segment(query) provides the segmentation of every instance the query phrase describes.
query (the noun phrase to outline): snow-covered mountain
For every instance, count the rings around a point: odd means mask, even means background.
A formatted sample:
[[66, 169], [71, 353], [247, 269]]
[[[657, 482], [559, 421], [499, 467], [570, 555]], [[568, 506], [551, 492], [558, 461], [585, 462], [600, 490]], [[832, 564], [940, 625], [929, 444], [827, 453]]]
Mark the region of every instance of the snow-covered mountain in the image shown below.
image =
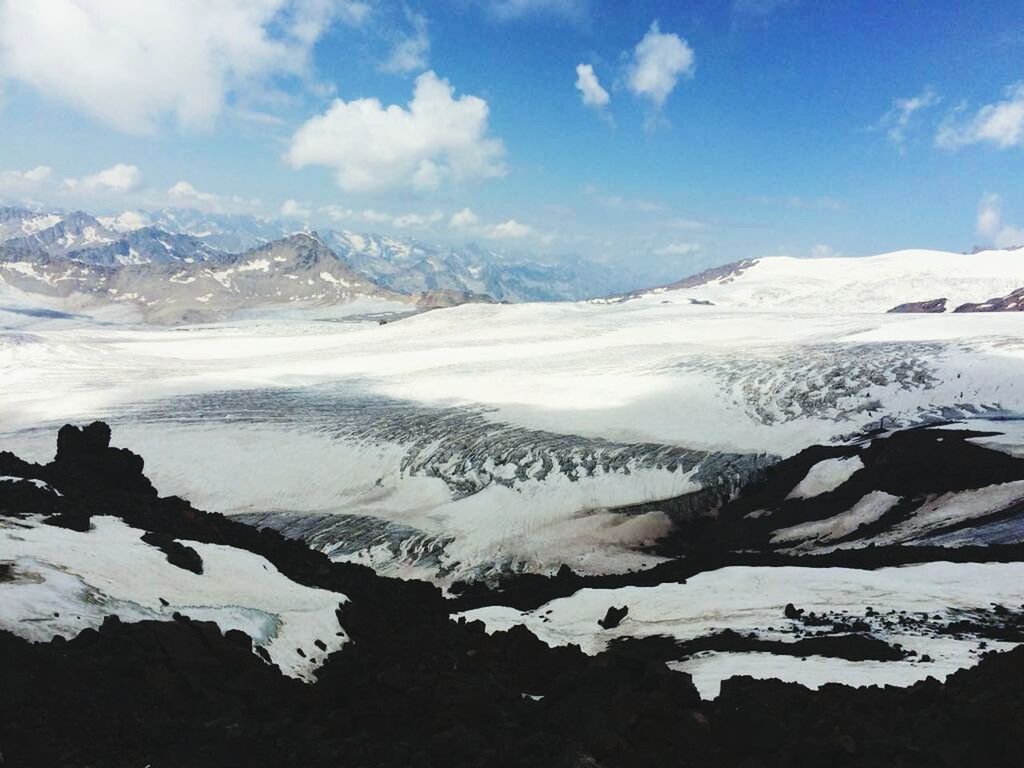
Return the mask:
[[7, 232], [16, 233], [0, 239], [3, 248], [27, 252], [39, 251], [53, 257], [64, 257], [90, 265], [105, 266], [183, 261], [187, 262], [217, 260], [227, 255], [195, 236], [173, 233], [145, 223], [143, 218], [127, 214], [100, 219], [79, 211], [64, 215], [52, 214], [38, 215], [26, 210], [6, 209], [8, 217]]
[[42, 250], [53, 256], [68, 255], [77, 251], [109, 245], [117, 240], [121, 233], [113, 229], [109, 229], [94, 217], [81, 211], [77, 211], [61, 216], [49, 226], [36, 228], [35, 224], [39, 219], [27, 219], [32, 231], [21, 236], [6, 239], [4, 244], [14, 248]]
[[245, 251], [271, 241], [280, 239], [293, 233], [296, 228], [282, 221], [241, 214], [213, 214], [190, 209], [166, 208], [145, 213], [150, 224], [165, 231], [193, 236], [217, 250], [234, 253]]
[[[444, 304], [478, 297], [510, 302], [531, 301], [579, 300], [610, 294], [644, 282], [639, 276], [570, 255], [552, 259], [485, 248], [478, 245], [441, 246], [410, 238], [342, 231], [324, 230], [323, 239], [354, 272], [395, 292], [409, 294], [433, 293]], [[43, 213], [21, 208], [0, 208], [0, 245], [23, 251], [42, 251], [51, 256], [63, 256], [92, 265], [142, 264], [147, 263], [217, 261], [293, 234], [296, 228], [284, 222], [245, 215], [212, 214], [186, 209], [165, 209], [154, 211], [125, 211], [116, 215], [95, 217], [81, 211]]]
[[[168, 236], [172, 240], [161, 242], [166, 235], [147, 227], [129, 233], [117, 242], [138, 245], [129, 251], [131, 257], [113, 263], [107, 245], [59, 256], [24, 246], [0, 245], [0, 281], [24, 293], [64, 299], [69, 310], [107, 304], [122, 304], [137, 308], [146, 319], [164, 321], [218, 319], [239, 310], [273, 306], [322, 306], [348, 303], [357, 298], [372, 298], [410, 307], [416, 299], [383, 288], [348, 268], [316, 235], [297, 234], [236, 255], [213, 252], [201, 242], [195, 251], [188, 250], [195, 240], [187, 236]], [[196, 254], [196, 258], [170, 257], [176, 245]], [[142, 262], [142, 256], [151, 253], [158, 258]]]
[[57, 214], [40, 212], [18, 207], [0, 207], [0, 243], [12, 238], [29, 236], [39, 231], [44, 230], [56, 224], [61, 220], [61, 216]]
[[488, 295], [499, 301], [517, 302], [534, 301], [578, 300], [604, 295], [629, 282], [631, 277], [580, 258], [566, 257], [548, 262], [484, 248], [474, 244], [458, 247], [446, 247], [427, 244], [417, 240], [362, 234], [345, 231], [332, 231], [325, 236], [333, 249], [357, 271], [394, 290], [411, 293], [442, 289]]
[[[820, 312], [886, 312], [901, 307], [903, 311], [951, 311], [965, 304], [986, 302], [994, 297], [1004, 296], [1024, 286], [1024, 258], [1018, 250], [992, 250], [969, 254], [922, 250], [907, 250], [870, 257], [806, 259], [772, 257], [738, 262], [709, 270], [669, 285], [619, 296], [605, 301], [625, 301], [707, 303], [736, 308]], [[931, 310], [906, 306], [933, 302]]]

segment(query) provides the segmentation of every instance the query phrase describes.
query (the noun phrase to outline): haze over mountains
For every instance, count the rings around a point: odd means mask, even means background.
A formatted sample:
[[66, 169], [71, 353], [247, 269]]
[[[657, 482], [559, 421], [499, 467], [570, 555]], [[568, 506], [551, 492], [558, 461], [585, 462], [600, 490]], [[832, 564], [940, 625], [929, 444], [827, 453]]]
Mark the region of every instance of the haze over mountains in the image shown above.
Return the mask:
[[105, 304], [137, 308], [147, 320], [167, 322], [221, 319], [239, 310], [286, 306], [333, 306], [368, 298], [384, 311], [447, 306], [468, 302], [595, 301], [680, 301], [760, 309], [815, 311], [842, 306], [853, 312], [1018, 311], [1023, 282], [1020, 250], [1008, 249], [964, 254], [919, 250], [862, 258], [793, 259], [785, 256], [753, 259], [713, 268], [662, 286], [621, 292], [642, 284], [642, 277], [581, 258], [537, 259], [469, 244], [459, 247], [431, 245], [414, 239], [346, 231], [296, 232], [285, 222], [240, 215], [216, 215], [177, 209], [99, 217], [80, 211], [64, 213], [0, 207], [0, 281], [18, 291], [59, 301], [54, 310], [73, 312]]
[[[0, 274], [7, 283], [23, 291], [65, 298], [75, 295], [97, 301], [130, 302], [141, 306], [148, 317], [162, 319], [202, 318], [223, 311], [274, 303], [335, 304], [361, 296], [429, 306], [440, 306], [467, 301], [527, 301], [574, 300], [604, 295], [622, 288], [631, 278], [583, 259], [540, 260], [472, 245], [446, 248], [410, 239], [345, 231], [295, 232], [287, 223], [236, 215], [210, 215], [188, 210], [164, 210], [146, 214], [126, 212], [117, 216], [98, 217], [79, 211], [64, 214], [9, 207], [0, 210]], [[268, 262], [264, 249], [274, 243], [274, 254]]]

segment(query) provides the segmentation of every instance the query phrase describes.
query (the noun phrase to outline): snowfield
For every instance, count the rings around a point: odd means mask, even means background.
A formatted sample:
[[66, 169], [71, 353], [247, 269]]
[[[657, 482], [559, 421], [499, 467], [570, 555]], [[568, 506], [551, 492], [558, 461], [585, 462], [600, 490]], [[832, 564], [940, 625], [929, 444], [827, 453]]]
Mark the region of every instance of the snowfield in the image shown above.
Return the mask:
[[0, 628], [37, 643], [59, 635], [70, 639], [86, 628], [98, 628], [106, 616], [115, 615], [125, 622], [148, 620], [170, 621], [175, 612], [199, 620], [216, 622], [223, 632], [235, 628], [248, 634], [283, 673], [308, 681], [330, 653], [340, 649], [348, 640], [334, 613], [348, 598], [334, 592], [306, 587], [290, 581], [262, 557], [231, 547], [187, 541], [203, 560], [203, 573], [199, 575], [170, 564], [162, 551], [141, 541], [144, 532], [128, 526], [116, 517], [93, 517], [93, 530], [83, 533], [30, 521], [0, 518], [0, 562], [13, 566], [7, 579], [0, 581]]
[[[147, 470], [161, 492], [182, 495], [204, 508], [231, 514], [321, 516], [292, 530], [339, 558], [359, 560], [393, 573], [447, 580], [509, 570], [553, 571], [564, 562], [585, 573], [649, 566], [658, 559], [639, 550], [666, 530], [666, 517], [656, 508], [625, 518], [613, 511], [687, 494], [718, 482], [732, 490], [768, 463], [812, 445], [847, 439], [868, 429], [943, 420], [1015, 418], [1024, 412], [1024, 318], [1015, 313], [964, 315], [893, 315], [853, 312], [738, 308], [638, 300], [615, 304], [573, 303], [462, 306], [377, 322], [378, 317], [314, 310], [262, 311], [233, 322], [168, 328], [0, 313], [11, 329], [0, 336], [0, 371], [6, 393], [0, 405], [0, 431], [5, 445], [25, 456], [48, 459], [52, 429], [65, 421], [110, 420], [119, 439], [147, 457]], [[857, 467], [854, 460], [817, 467], [795, 494], [824, 493]], [[851, 525], [883, 510], [869, 504], [852, 515]], [[1004, 439], [1006, 451], [1019, 444], [1019, 432]]]
[[[879, 616], [904, 613], [937, 617], [936, 624], [948, 624], [971, 610], [988, 609], [992, 603], [1021, 604], [1024, 563], [960, 564], [938, 562], [922, 565], [866, 571], [841, 568], [733, 567], [698, 574], [683, 584], [667, 583], [652, 587], [627, 587], [615, 589], [583, 589], [570, 597], [552, 601], [534, 610], [523, 612], [497, 605], [460, 614], [468, 620], [482, 620], [492, 633], [522, 623], [548, 645], [578, 644], [587, 654], [599, 653], [615, 638], [664, 636], [687, 641], [727, 629], [769, 640], [793, 641], [798, 625], [782, 615], [786, 604], [792, 602], [808, 612], [863, 615], [868, 606]], [[975, 639], [912, 628], [883, 629], [876, 619], [871, 634], [918, 653], [902, 661], [855, 661], [811, 656], [806, 659], [763, 653], [706, 653], [669, 665], [691, 673], [704, 698], [716, 698], [721, 680], [739, 674], [798, 682], [814, 688], [828, 681], [859, 685], [910, 685], [929, 676], [940, 678], [977, 662], [982, 648], [997, 649], [1014, 645], [989, 642], [983, 646]], [[606, 631], [597, 624], [610, 606], [626, 606], [630, 610], [619, 626]], [[933, 661], [920, 661], [926, 653]]]
[[638, 293], [642, 302], [664, 301], [689, 303], [690, 299], [733, 307], [845, 313], [882, 313], [906, 303], [945, 299], [947, 312], [965, 303], [982, 303], [991, 298], [1004, 296], [1023, 286], [1020, 251], [998, 250], [967, 254], [928, 250], [905, 250], [881, 255], [859, 258], [838, 257], [815, 259], [769, 257], [742, 263], [734, 273], [688, 288], [666, 287]]
[[[365, 563], [386, 574], [429, 579], [446, 588], [459, 579], [492, 579], [517, 572], [553, 573], [564, 563], [583, 574], [622, 573], [662, 561], [650, 548], [680, 521], [709, 514], [773, 464], [810, 446], [848, 445], [913, 425], [944, 422], [997, 434], [969, 439], [1007, 456], [1024, 456], [1024, 314], [884, 314], [896, 304], [947, 297], [949, 306], [1004, 295], [1024, 284], [1024, 261], [1019, 254], [958, 255], [916, 251], [864, 259], [766, 259], [695, 287], [654, 291], [623, 301], [505, 305], [474, 304], [420, 313], [378, 299], [334, 307], [261, 309], [207, 325], [146, 326], [124, 308], [97, 313], [0, 287], [0, 447], [37, 462], [51, 459], [55, 429], [65, 422], [108, 421], [117, 444], [145, 456], [145, 471], [159, 491], [303, 540], [335, 559]], [[871, 571], [836, 568], [728, 568], [653, 587], [586, 590], [529, 612], [491, 606], [468, 614], [496, 630], [523, 623], [550, 644], [576, 643], [594, 653], [615, 637], [667, 636], [686, 641], [728, 628], [769, 640], [792, 640], [798, 628], [782, 615], [788, 601], [812, 611], [926, 614], [933, 626], [891, 626], [872, 618], [871, 634], [917, 652], [917, 657], [887, 662], [751, 653], [704, 653], [670, 663], [693, 674], [705, 697], [715, 697], [722, 678], [741, 673], [803, 682], [905, 685], [973, 664], [982, 648], [978, 639], [940, 631], [966, 612], [1024, 604], [1024, 564], [931, 564]], [[109, 518], [85, 534], [35, 524], [0, 527], [0, 561], [14, 563], [14, 579], [0, 583], [0, 627], [33, 639], [74, 634], [114, 613], [127, 621], [168, 617], [175, 611], [246, 631], [285, 673], [309, 680], [318, 664], [347, 640], [334, 614], [344, 595], [299, 587], [256, 556], [193, 543], [207, 570], [200, 576], [173, 566], [133, 530]], [[922, 497], [913, 514], [899, 517], [909, 494], [864, 487], [841, 508], [827, 505], [867, 471], [860, 457], [810, 463], [779, 496], [786, 508], [750, 512], [771, 547], [820, 552], [868, 544], [1011, 543], [1022, 539], [1023, 474]], [[601, 631], [596, 622], [611, 605], [630, 607], [618, 628]], [[828, 515], [792, 514], [818, 504]]]

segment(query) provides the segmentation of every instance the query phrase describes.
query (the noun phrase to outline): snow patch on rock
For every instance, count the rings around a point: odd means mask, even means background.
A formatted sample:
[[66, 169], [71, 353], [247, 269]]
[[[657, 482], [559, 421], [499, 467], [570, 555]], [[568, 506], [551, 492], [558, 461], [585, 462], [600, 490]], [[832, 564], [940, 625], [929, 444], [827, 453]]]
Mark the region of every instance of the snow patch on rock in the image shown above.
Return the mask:
[[272, 564], [260, 556], [227, 546], [184, 542], [203, 558], [202, 575], [171, 565], [161, 551], [141, 541], [142, 532], [111, 516], [92, 517], [93, 529], [83, 533], [28, 520], [0, 519], [0, 562], [12, 563], [12, 579], [0, 583], [0, 628], [33, 642], [45, 642], [56, 636], [72, 638], [88, 627], [97, 628], [106, 616], [116, 615], [124, 621], [171, 620], [175, 612], [200, 620], [217, 622], [223, 632], [235, 628], [248, 634], [283, 673], [309, 682], [329, 654], [340, 649], [349, 640], [337, 621], [336, 609], [348, 599], [339, 593], [302, 586], [286, 578]]

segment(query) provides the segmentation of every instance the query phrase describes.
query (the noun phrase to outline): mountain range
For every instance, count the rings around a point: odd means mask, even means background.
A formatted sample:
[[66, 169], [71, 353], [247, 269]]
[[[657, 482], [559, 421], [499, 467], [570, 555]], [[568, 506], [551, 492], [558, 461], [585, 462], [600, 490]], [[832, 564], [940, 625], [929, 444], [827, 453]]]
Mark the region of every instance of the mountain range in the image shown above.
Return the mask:
[[593, 301], [608, 303], [638, 301], [816, 312], [842, 306], [851, 311], [907, 313], [1021, 311], [1024, 274], [1020, 252], [1010, 249], [961, 254], [917, 249], [870, 257], [810, 259], [772, 257], [728, 263], [659, 287], [621, 292], [622, 283], [639, 285], [642, 278], [578, 257], [540, 259], [469, 244], [458, 248], [434, 245], [414, 239], [346, 231], [294, 232], [283, 222], [238, 215], [213, 215], [183, 209], [98, 217], [82, 212], [43, 212], [11, 207], [0, 209], [0, 281], [20, 291], [58, 299], [60, 312], [113, 304], [134, 306], [146, 319], [167, 322], [221, 319], [239, 310], [279, 306], [329, 306], [363, 298], [392, 303], [391, 309], [444, 307], [468, 302]]
[[[298, 232], [284, 222], [241, 215], [206, 214], [192, 210], [168, 209], [143, 213], [129, 211], [115, 216], [94, 216], [81, 211], [66, 213], [0, 207], [0, 259], [6, 281], [26, 291], [63, 296], [77, 293], [117, 300], [117, 296], [151, 294], [142, 304], [149, 307], [166, 304], [170, 299], [155, 291], [154, 281], [169, 281], [166, 265], [206, 265], [204, 269], [237, 268], [237, 263], [260, 258], [259, 249], [276, 241], [285, 249], [298, 242], [291, 238], [298, 233], [315, 238], [331, 274], [362, 286], [360, 295], [384, 296], [402, 301], [444, 305], [468, 300], [523, 301], [579, 300], [609, 293], [636, 279], [581, 258], [539, 259], [469, 244], [461, 247], [435, 245], [413, 239], [346, 231]], [[330, 291], [293, 291], [284, 286], [320, 276], [284, 275], [285, 265], [260, 273], [270, 281], [257, 292], [265, 301], [331, 301], [339, 299]], [[208, 284], [204, 270], [187, 268], [188, 274], [173, 279]], [[211, 284], [210, 291], [195, 294], [194, 300], [210, 293], [209, 305], [214, 306], [221, 290]], [[179, 288], [172, 289], [179, 304], [185, 300]]]

